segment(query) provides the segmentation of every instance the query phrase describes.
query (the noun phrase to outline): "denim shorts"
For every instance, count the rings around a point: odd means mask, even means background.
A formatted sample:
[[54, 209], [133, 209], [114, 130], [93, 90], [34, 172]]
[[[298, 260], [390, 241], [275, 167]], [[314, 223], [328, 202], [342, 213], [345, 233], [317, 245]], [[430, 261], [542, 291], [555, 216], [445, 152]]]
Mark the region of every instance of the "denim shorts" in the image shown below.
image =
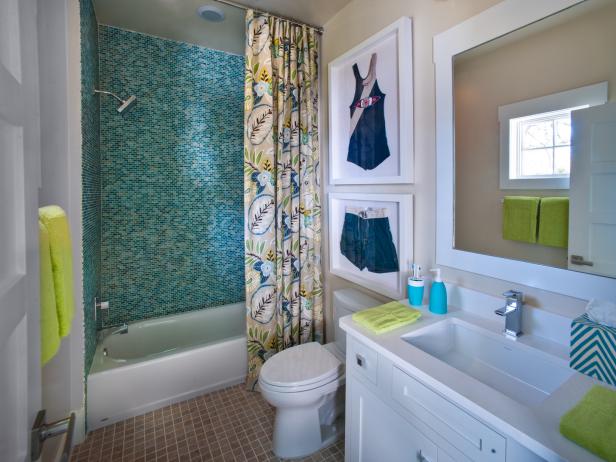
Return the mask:
[[389, 219], [376, 209], [358, 212], [357, 210], [350, 211], [346, 210], [340, 243], [340, 252], [355, 266], [362, 271], [365, 267], [368, 271], [375, 273], [387, 273], [399, 271], [398, 259], [390, 228]]

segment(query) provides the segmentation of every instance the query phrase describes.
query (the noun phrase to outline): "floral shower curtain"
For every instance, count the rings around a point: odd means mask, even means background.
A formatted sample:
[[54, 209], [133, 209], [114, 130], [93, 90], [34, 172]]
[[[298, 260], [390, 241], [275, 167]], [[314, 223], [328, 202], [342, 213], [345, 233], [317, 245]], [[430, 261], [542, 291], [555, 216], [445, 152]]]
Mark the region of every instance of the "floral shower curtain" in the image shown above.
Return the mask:
[[318, 88], [318, 32], [309, 27], [296, 25], [284, 20], [248, 10], [246, 19], [247, 39], [246, 45], [244, 167], [245, 201], [245, 262], [248, 354], [249, 358], [247, 385], [249, 389], [255, 389], [261, 365], [275, 353], [291, 346], [312, 341], [322, 341], [323, 329], [322, 281], [320, 260], [321, 242], [321, 209], [319, 187]]

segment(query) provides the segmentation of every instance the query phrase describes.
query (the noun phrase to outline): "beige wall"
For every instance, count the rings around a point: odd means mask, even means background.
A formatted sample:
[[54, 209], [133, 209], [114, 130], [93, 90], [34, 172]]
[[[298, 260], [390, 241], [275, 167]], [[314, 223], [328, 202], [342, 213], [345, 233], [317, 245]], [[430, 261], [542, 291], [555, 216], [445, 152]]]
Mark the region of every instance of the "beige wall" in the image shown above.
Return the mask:
[[616, 2], [605, 7], [587, 12], [564, 23], [502, 45], [491, 44], [483, 47], [490, 50], [484, 53], [477, 49], [455, 62], [454, 71], [455, 84], [456, 138], [456, 248], [566, 268], [568, 250], [506, 240], [502, 238], [502, 198], [507, 195], [552, 196], [568, 195], [568, 190], [500, 190], [499, 185], [499, 133], [498, 106], [550, 94], [604, 81], [609, 81], [610, 97], [614, 100], [616, 92], [616, 59], [612, 58], [616, 41]]
[[[322, 126], [323, 204], [327, 203], [326, 194], [331, 191], [344, 192], [355, 191], [358, 187], [346, 186], [332, 186], [327, 183], [328, 173], [327, 65], [334, 59], [402, 16], [413, 17], [414, 57], [415, 172], [415, 184], [408, 186], [363, 186], [360, 191], [379, 192], [410, 192], [415, 195], [414, 238], [415, 260], [426, 269], [432, 267], [435, 261], [435, 204], [436, 200], [435, 181], [435, 90], [432, 42], [434, 35], [439, 33], [497, 3], [496, 0], [368, 0], [353, 0], [326, 24], [322, 45]], [[498, 294], [515, 286], [511, 283], [452, 269], [445, 268], [443, 275], [445, 280], [493, 294]], [[570, 313], [581, 311], [584, 305], [581, 301], [539, 290], [521, 287], [528, 295], [527, 302], [533, 305]], [[326, 289], [326, 319], [328, 339], [333, 339], [332, 304], [332, 291], [342, 287], [358, 287], [329, 273], [329, 251], [327, 237], [324, 236], [323, 260]], [[323, 231], [327, 230], [327, 211], [325, 209]]]

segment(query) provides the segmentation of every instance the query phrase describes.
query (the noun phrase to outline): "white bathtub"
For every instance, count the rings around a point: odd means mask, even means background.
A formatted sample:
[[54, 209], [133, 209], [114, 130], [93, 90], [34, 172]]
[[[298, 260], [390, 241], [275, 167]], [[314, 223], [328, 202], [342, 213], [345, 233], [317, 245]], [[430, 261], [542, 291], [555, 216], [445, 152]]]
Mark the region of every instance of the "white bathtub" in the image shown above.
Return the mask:
[[87, 382], [87, 423], [90, 430], [217, 389], [240, 383], [245, 379], [247, 367], [245, 304], [241, 302], [233, 304], [138, 322], [130, 323], [126, 334], [111, 334], [115, 329], [108, 329], [101, 334]]

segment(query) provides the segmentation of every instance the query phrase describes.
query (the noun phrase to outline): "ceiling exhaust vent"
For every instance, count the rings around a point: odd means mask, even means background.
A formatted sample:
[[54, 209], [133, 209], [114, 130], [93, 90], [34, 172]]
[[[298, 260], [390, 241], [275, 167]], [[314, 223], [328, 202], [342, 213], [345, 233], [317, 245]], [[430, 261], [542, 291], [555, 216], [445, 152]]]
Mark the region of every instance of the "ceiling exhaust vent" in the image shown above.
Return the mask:
[[225, 19], [225, 15], [221, 8], [211, 5], [205, 5], [197, 8], [197, 14], [202, 18], [207, 21], [214, 22], [221, 22]]

